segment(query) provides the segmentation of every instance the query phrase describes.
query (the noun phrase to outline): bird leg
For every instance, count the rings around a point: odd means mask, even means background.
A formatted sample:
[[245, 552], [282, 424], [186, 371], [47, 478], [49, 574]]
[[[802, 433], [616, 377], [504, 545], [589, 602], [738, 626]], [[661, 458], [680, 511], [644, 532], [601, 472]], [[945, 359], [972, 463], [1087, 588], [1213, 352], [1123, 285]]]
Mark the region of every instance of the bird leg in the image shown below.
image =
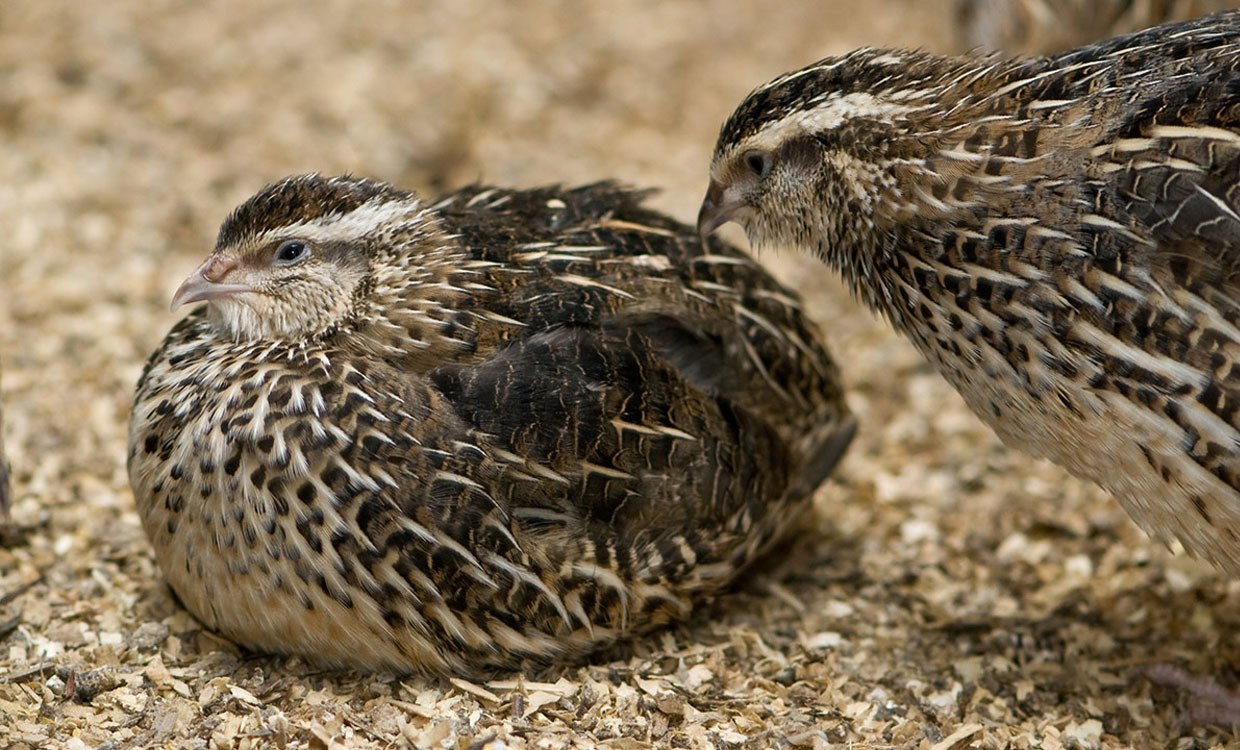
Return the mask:
[[1146, 676], [1154, 683], [1184, 691], [1196, 700], [1180, 714], [1176, 724], [1178, 729], [1209, 725], [1231, 729], [1233, 732], [1240, 731], [1240, 696], [1224, 687], [1211, 678], [1192, 674], [1178, 667], [1168, 664], [1157, 664], [1146, 669]]

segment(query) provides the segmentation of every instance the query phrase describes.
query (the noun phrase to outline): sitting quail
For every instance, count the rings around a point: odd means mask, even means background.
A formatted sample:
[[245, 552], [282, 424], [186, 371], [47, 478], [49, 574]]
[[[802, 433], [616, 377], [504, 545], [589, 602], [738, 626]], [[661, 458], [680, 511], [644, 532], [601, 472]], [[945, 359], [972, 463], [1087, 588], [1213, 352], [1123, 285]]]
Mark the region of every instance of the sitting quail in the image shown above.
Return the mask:
[[782, 76], [754, 90], [722, 126], [698, 227], [704, 233], [731, 219], [742, 223], [754, 245], [787, 244], [813, 252], [840, 271], [855, 293], [909, 338], [962, 395], [969, 406], [1009, 445], [1049, 459], [1111, 491], [1144, 529], [1161, 540], [1179, 539], [1189, 551], [1240, 574], [1240, 11], [1155, 28], [1053, 57], [1029, 60], [936, 56], [920, 52], [864, 49]]
[[215, 251], [179, 288], [172, 304], [208, 302], [179, 322], [150, 359], [137, 389], [130, 430], [129, 473], [141, 517], [167, 579], [186, 607], [206, 625], [255, 650], [299, 654], [329, 665], [476, 675], [563, 662], [685, 615], [694, 601], [721, 588], [781, 535], [843, 453], [855, 431], [832, 360], [793, 295], [744, 254], [640, 205], [643, 195], [604, 183], [573, 189], [466, 188], [432, 202], [378, 181], [310, 175], [290, 178], [261, 190], [224, 221]]

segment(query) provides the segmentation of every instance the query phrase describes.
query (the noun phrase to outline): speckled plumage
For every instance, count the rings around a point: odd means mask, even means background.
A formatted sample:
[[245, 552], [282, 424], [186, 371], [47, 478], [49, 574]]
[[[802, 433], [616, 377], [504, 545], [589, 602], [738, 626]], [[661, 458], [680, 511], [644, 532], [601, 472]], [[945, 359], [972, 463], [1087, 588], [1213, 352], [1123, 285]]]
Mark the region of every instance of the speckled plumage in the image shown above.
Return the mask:
[[430, 203], [377, 181], [302, 176], [267, 187], [226, 220], [215, 252], [178, 292], [176, 301], [211, 300], [177, 324], [152, 357], [137, 390], [130, 431], [130, 475], [141, 517], [169, 583], [193, 614], [224, 635], [258, 650], [301, 654], [329, 665], [472, 674], [562, 662], [685, 615], [695, 600], [722, 587], [779, 536], [843, 453], [854, 431], [831, 358], [795, 298], [746, 255], [639, 205], [643, 194], [604, 183], [573, 189], [467, 188]]
[[853, 290], [914, 343], [1008, 445], [1048, 458], [1112, 491], [1140, 525], [1161, 540], [1173, 539], [1236, 574], [1240, 567], [1240, 12], [1152, 29], [1045, 59], [1007, 60], [866, 49], [811, 65], [757, 88], [723, 125], [699, 227], [705, 231], [727, 220], [740, 221], [755, 244], [788, 244], [815, 253], [840, 271]]

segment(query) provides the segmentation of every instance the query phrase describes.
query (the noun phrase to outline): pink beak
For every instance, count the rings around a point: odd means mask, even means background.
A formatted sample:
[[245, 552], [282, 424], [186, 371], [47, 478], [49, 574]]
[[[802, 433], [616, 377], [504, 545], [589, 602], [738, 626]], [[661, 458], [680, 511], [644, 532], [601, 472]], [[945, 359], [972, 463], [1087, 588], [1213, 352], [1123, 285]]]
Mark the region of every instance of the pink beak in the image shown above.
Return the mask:
[[224, 283], [223, 279], [241, 264], [235, 259], [213, 254], [188, 277], [179, 287], [175, 293], [171, 303], [172, 310], [189, 303], [212, 300], [240, 293], [254, 291], [250, 284]]
[[712, 179], [698, 215], [697, 226], [699, 234], [703, 241], [716, 229], [726, 223], [733, 220], [736, 213], [743, 207], [743, 203], [735, 201], [727, 202], [724, 186]]

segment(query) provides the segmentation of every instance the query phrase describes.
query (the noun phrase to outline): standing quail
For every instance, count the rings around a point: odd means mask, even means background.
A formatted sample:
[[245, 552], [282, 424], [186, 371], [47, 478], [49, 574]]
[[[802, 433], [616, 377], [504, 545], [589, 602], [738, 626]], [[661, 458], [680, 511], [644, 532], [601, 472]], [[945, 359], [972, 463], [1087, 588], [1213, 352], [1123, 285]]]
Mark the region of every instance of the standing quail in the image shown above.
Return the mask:
[[1136, 33], [1050, 58], [1026, 60], [936, 56], [919, 52], [862, 49], [777, 78], [753, 91], [722, 126], [698, 226], [704, 234], [730, 219], [741, 223], [754, 245], [787, 244], [814, 253], [838, 270], [857, 295], [912, 341], [1006, 444], [1053, 461], [1112, 492], [1141, 527], [1160, 540], [1179, 539], [1187, 550], [1240, 574], [1240, 11]]
[[326, 665], [477, 675], [575, 660], [589, 651], [686, 615], [693, 601], [720, 589], [781, 535], [839, 459], [855, 431], [834, 364], [797, 300], [746, 255], [640, 205], [643, 194], [604, 183], [573, 189], [468, 188], [430, 202], [379, 181], [311, 175], [290, 178], [261, 190], [224, 221], [215, 251], [178, 289], [172, 305], [208, 301], [177, 324], [151, 358], [138, 385], [130, 428], [129, 472], [138, 508], [166, 578], [187, 608], [209, 627], [252, 649], [303, 655]]

